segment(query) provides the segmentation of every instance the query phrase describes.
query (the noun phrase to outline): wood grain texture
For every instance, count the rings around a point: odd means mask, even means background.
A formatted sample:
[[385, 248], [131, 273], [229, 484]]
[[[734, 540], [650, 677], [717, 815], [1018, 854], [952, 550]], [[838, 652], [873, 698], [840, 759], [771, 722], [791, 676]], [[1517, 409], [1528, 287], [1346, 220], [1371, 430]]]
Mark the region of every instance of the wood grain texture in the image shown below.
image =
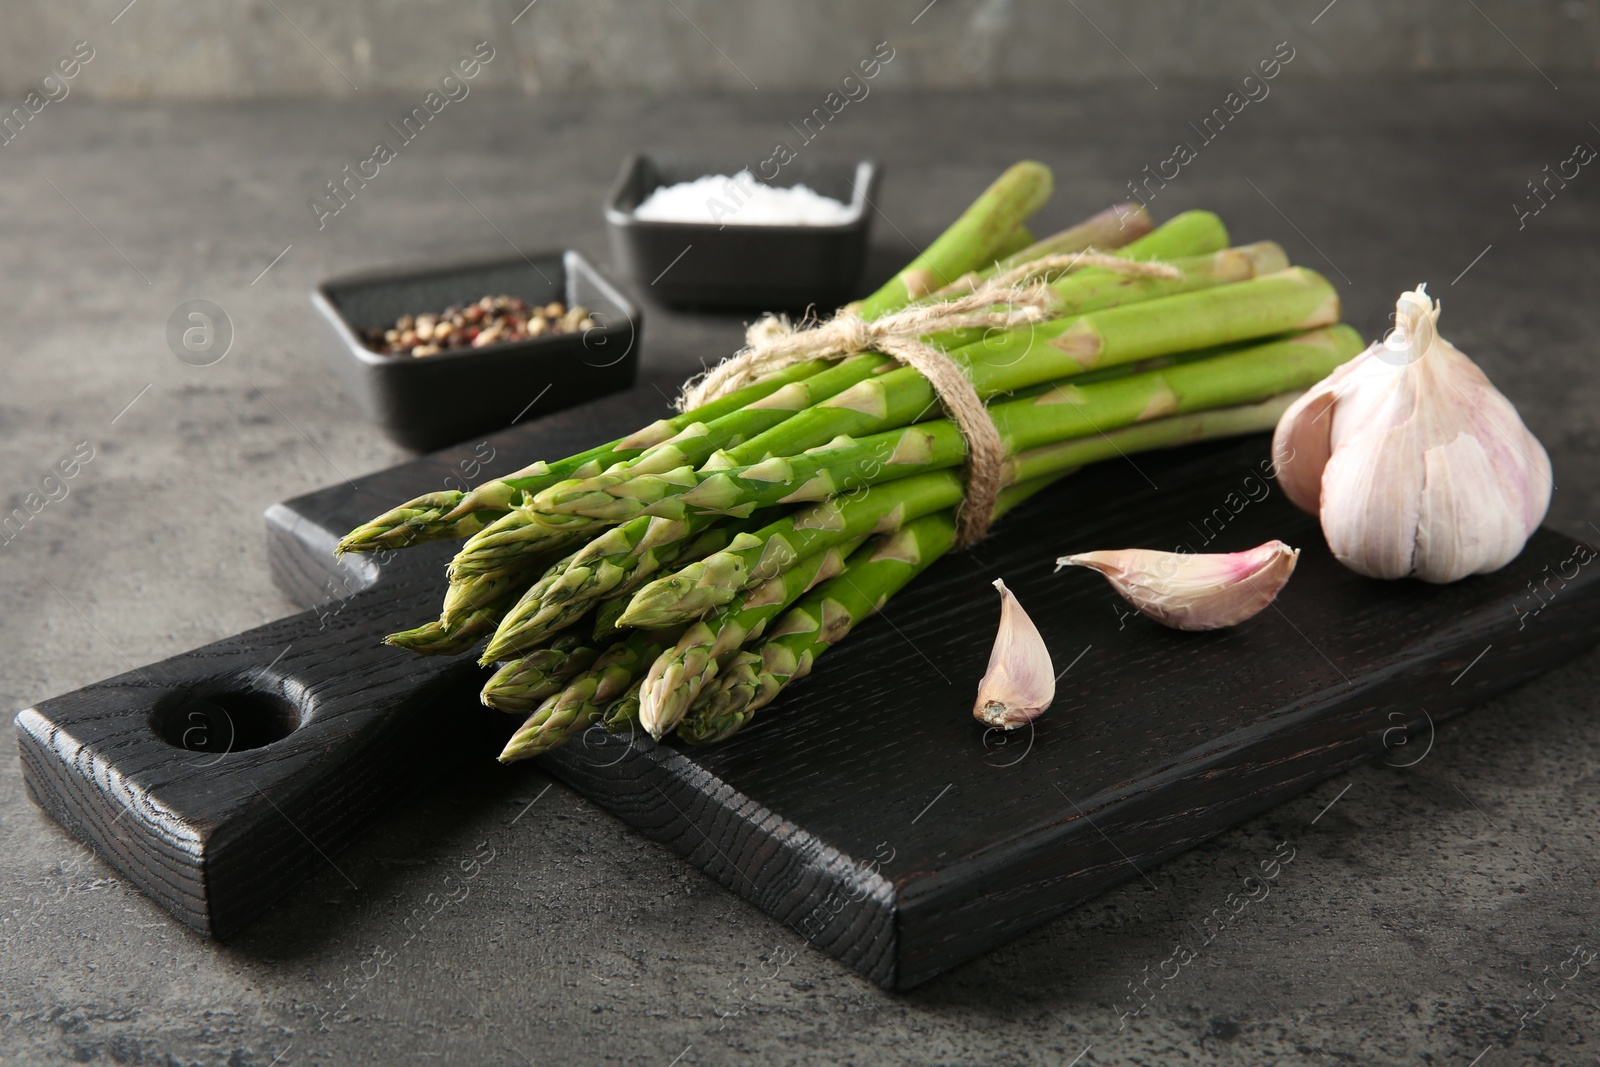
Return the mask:
[[[593, 731], [542, 760], [549, 771], [878, 983], [909, 989], [1369, 757], [1405, 764], [1433, 741], [1433, 725], [1600, 642], [1600, 595], [1593, 565], [1573, 566], [1577, 541], [1542, 530], [1504, 571], [1443, 587], [1362, 579], [1329, 557], [1314, 519], [1292, 508], [1262, 475], [1267, 443], [1260, 438], [1102, 465], [1083, 472], [1022, 508], [972, 552], [941, 561], [731, 741], [704, 750]], [[452, 729], [475, 704], [476, 667], [406, 656], [375, 644], [380, 635], [434, 611], [446, 548], [419, 549], [349, 573], [327, 555], [332, 536], [398, 500], [436, 488], [470, 450], [461, 448], [274, 507], [268, 516], [275, 577], [308, 606], [370, 583], [351, 598], [43, 704], [18, 718], [28, 782], [40, 804], [191, 925], [226, 934], [353, 837], [441, 758], [493, 758], [493, 737]], [[1297, 572], [1273, 608], [1229, 632], [1177, 634], [1133, 614], [1095, 574], [1052, 570], [1057, 554], [1118, 546], [1230, 551], [1277, 537], [1303, 549]], [[263, 684], [312, 710], [289, 738], [197, 769], [194, 756], [153, 737], [148, 718], [157, 695], [261, 671], [288, 645]], [[998, 613], [992, 578], [1003, 577], [1030, 611], [1064, 673], [1055, 706], [1035, 727], [1004, 736], [976, 725], [969, 711]], [[573, 451], [656, 414], [653, 390], [641, 390], [489, 439], [508, 465]]]

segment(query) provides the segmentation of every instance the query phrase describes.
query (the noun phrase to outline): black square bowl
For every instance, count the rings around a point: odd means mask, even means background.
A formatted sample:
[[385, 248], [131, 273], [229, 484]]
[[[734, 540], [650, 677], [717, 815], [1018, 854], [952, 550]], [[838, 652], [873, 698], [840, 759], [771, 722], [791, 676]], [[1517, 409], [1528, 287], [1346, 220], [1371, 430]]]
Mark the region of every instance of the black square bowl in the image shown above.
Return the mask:
[[[328, 356], [335, 372], [366, 415], [403, 447], [426, 451], [506, 427], [534, 410], [544, 414], [629, 388], [637, 376], [642, 317], [636, 306], [579, 254], [571, 250], [429, 268], [385, 269], [344, 276], [315, 285], [309, 297], [326, 332]], [[555, 301], [587, 307], [597, 325], [593, 329], [416, 357], [386, 355], [371, 350], [360, 340], [363, 329], [390, 327], [400, 315], [435, 312], [500, 293], [520, 297], [532, 305]]]
[[850, 219], [834, 225], [772, 225], [657, 222], [637, 219], [633, 210], [657, 188], [713, 174], [734, 175], [748, 162], [634, 154], [625, 162], [607, 201], [606, 212], [614, 260], [640, 287], [668, 306], [757, 310], [796, 310], [813, 304], [828, 310], [851, 299], [863, 265], [871, 219], [870, 204], [880, 173], [872, 161], [844, 162], [801, 156], [785, 164], [769, 185], [788, 188], [800, 183], [850, 206]]

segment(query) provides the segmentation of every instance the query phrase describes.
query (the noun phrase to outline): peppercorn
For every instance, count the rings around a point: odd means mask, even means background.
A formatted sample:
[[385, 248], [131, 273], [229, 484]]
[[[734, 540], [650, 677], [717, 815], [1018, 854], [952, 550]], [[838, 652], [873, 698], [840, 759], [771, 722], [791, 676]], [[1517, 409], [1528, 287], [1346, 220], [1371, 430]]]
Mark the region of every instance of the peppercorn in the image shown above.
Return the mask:
[[441, 311], [399, 316], [392, 326], [363, 329], [363, 342], [373, 351], [396, 356], [423, 357], [444, 352], [587, 330], [596, 325], [589, 312], [579, 304], [568, 307], [560, 301], [531, 305], [517, 296], [491, 294], [464, 306], [452, 305]]

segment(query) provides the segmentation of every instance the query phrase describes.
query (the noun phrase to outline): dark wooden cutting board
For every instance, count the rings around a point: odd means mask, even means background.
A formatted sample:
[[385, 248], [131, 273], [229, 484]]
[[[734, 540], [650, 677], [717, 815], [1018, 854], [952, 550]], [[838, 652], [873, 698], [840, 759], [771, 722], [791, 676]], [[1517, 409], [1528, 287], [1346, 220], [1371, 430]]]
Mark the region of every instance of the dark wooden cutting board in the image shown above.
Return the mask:
[[[1590, 549], [1545, 529], [1507, 569], [1444, 587], [1362, 579], [1330, 559], [1314, 520], [1291, 507], [1265, 475], [1264, 437], [1106, 463], [1079, 473], [1019, 510], [973, 552], [941, 561], [730, 742], [703, 750], [592, 731], [541, 761], [550, 772], [881, 985], [907, 989], [1372, 756], [1409, 763], [1442, 719], [1514, 686], [1600, 641], [1600, 590]], [[400, 500], [578, 450], [660, 415], [658, 390], [650, 386], [273, 507], [266, 516], [274, 578], [310, 611], [45, 702], [16, 719], [26, 783], [38, 804], [186, 924], [219, 937], [234, 932], [334, 856], [428, 777], [462, 759], [491, 763], [510, 725], [475, 700], [485, 673], [464, 659], [422, 659], [379, 644], [381, 636], [434, 615], [450, 545], [336, 563], [329, 552], [338, 534]], [[1230, 632], [1177, 634], [1131, 613], [1096, 575], [1052, 570], [1063, 552], [1130, 546], [1234, 551], [1276, 537], [1303, 549], [1298, 571], [1274, 607]], [[1005, 735], [977, 726], [969, 712], [999, 613], [993, 578], [1004, 577], [1039, 625], [1063, 674], [1055, 706], [1036, 727]]]

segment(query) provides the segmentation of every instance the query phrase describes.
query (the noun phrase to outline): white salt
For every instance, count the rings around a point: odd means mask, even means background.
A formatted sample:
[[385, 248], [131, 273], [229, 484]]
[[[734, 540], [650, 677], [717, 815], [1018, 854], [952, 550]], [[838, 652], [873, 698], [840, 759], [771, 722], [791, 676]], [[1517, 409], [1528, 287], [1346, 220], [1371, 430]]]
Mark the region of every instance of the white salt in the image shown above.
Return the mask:
[[747, 168], [733, 176], [709, 175], [691, 181], [656, 188], [633, 212], [639, 220], [667, 222], [754, 225], [832, 225], [851, 221], [853, 214], [849, 206], [837, 200], [820, 194], [803, 184], [787, 187], [775, 187], [758, 182]]

